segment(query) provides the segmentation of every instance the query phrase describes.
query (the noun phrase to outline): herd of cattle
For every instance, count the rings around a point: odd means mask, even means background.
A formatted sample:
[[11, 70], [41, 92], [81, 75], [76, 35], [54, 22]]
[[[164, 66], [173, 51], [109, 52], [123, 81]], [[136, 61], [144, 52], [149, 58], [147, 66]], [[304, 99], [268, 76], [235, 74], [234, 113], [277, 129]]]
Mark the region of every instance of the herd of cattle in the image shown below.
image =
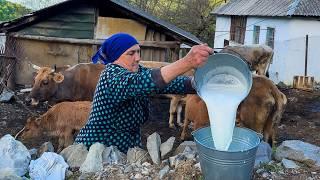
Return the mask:
[[[98, 81], [100, 73], [105, 68], [103, 64], [80, 64], [70, 67], [63, 67], [54, 69], [47, 67], [36, 67], [37, 73], [34, 78], [34, 83], [31, 91], [27, 99], [31, 101], [34, 106], [40, 101], [49, 101], [49, 104], [56, 104], [45, 113], [39, 117], [30, 117], [25, 126], [15, 137], [21, 136], [22, 139], [29, 139], [39, 136], [44, 132], [59, 138], [59, 151], [73, 143], [74, 136], [87, 122], [96, 85]], [[275, 143], [275, 127], [279, 124], [287, 102], [286, 96], [278, 89], [274, 83], [265, 76], [274, 52], [268, 46], [260, 45], [254, 45], [252, 46], [228, 46], [220, 52], [230, 53], [245, 59], [248, 63], [252, 71], [254, 71], [252, 88], [247, 98], [239, 105], [237, 113], [237, 125], [252, 129], [264, 135], [264, 140], [272, 145]], [[177, 113], [177, 123], [182, 125], [181, 120], [181, 114], [183, 105], [185, 104], [185, 117], [181, 135], [181, 139], [185, 139], [188, 125], [192, 121], [194, 130], [208, 125], [209, 121], [207, 109], [205, 104], [200, 97], [194, 94], [184, 96], [180, 95], [165, 95], [171, 99], [170, 106], [170, 111], [169, 126], [174, 128], [174, 114]], [[140, 61], [143, 66], [151, 68], [158, 68], [168, 64], [163, 62]], [[192, 75], [193, 71], [186, 74]]]

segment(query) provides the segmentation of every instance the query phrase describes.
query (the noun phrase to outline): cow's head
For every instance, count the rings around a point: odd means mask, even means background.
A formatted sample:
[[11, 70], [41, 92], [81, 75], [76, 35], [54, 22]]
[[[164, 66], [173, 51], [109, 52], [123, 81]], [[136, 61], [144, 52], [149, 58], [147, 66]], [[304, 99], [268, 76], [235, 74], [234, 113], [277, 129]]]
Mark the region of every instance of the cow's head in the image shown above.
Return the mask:
[[64, 78], [63, 74], [59, 72], [57, 72], [53, 69], [48, 67], [42, 67], [38, 69], [37, 73], [34, 78], [34, 81], [32, 89], [28, 97], [28, 99], [32, 100], [32, 105], [37, 105], [39, 101], [47, 101], [57, 93], [58, 87], [59, 84], [63, 82]]
[[252, 64], [253, 68], [257, 71], [257, 74], [262, 75], [266, 75], [273, 57], [273, 49], [268, 46], [264, 45], [260, 45], [256, 47], [253, 47], [252, 50]]
[[30, 119], [29, 117], [25, 126], [16, 136], [16, 138], [18, 137], [21, 132], [21, 139], [26, 140], [41, 136], [41, 132], [40, 123], [41, 119], [40, 118], [30, 117]]

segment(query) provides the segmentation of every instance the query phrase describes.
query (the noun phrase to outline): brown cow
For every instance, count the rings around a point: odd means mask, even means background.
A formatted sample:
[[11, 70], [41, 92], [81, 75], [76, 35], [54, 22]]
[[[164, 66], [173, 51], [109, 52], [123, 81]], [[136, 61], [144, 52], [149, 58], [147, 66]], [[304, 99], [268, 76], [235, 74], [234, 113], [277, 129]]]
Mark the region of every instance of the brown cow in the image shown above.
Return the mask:
[[[105, 67], [104, 65], [100, 64], [81, 63], [68, 68], [64, 67], [58, 67], [56, 71], [49, 67], [40, 67], [33, 65], [34, 68], [38, 70], [36, 75], [34, 79], [34, 83], [31, 91], [27, 99], [33, 101], [33, 105], [35, 105], [40, 101], [48, 101], [51, 103], [55, 103], [65, 101], [92, 101], [94, 93], [101, 72]], [[140, 63], [144, 66], [150, 68], [161, 67], [170, 63], [164, 62], [141, 61]]]
[[[253, 84], [250, 92], [246, 99], [239, 105], [237, 113], [237, 120], [238, 125], [246, 127], [254, 130], [259, 133], [263, 134], [265, 143], [266, 141], [271, 145], [275, 145], [275, 127], [279, 124], [287, 102], [286, 96], [273, 84], [273, 82], [264, 76], [255, 75], [253, 78]], [[209, 119], [207, 109], [205, 104], [198, 95], [188, 95], [186, 104], [184, 125], [183, 130], [181, 134], [181, 139], [184, 139], [186, 135], [186, 130], [190, 121], [194, 121], [194, 130], [205, 126], [209, 124]]]
[[[39, 101], [48, 101], [53, 104], [58, 102], [67, 101], [79, 101], [92, 100], [96, 85], [98, 81], [100, 73], [104, 69], [104, 65], [98, 64], [84, 64], [78, 64], [72, 67], [66, 69], [65, 67], [60, 68], [58, 67], [56, 72], [54, 69], [47, 67], [38, 67], [34, 65], [32, 66], [38, 70], [36, 77], [35, 75], [34, 83], [33, 87], [27, 99], [32, 99], [32, 105], [37, 105]], [[170, 117], [169, 121], [170, 127], [174, 127], [173, 118], [175, 113], [177, 112], [178, 122], [181, 122], [179, 118], [181, 117], [180, 115], [184, 96], [179, 95], [167, 94], [165, 96], [171, 99], [170, 108]], [[160, 68], [171, 63], [166, 62], [145, 61], [140, 61], [141, 65], [148, 68]], [[188, 72], [186, 75], [192, 74], [192, 72]]]
[[64, 71], [58, 72], [54, 72], [53, 68], [45, 67], [39, 68], [34, 80], [34, 84], [28, 98], [33, 100], [35, 106], [39, 101], [48, 101], [51, 103], [55, 103], [65, 101], [77, 101], [81, 100], [86, 101], [91, 101], [93, 98], [94, 92], [101, 72], [105, 66], [100, 64], [96, 64], [82, 63], [68, 68]]
[[17, 134], [16, 137], [22, 132], [21, 138], [24, 140], [39, 137], [41, 136], [43, 132], [48, 132], [50, 136], [59, 137], [59, 142], [58, 153], [64, 148], [72, 144], [73, 142], [73, 135], [79, 131], [86, 123], [88, 119], [91, 108], [91, 101], [78, 101], [76, 102], [65, 102], [59, 103], [55, 105], [51, 108], [44, 114], [37, 118], [32, 117], [28, 118], [27, 122], [22, 131]]
[[[222, 50], [219, 52], [223, 53], [227, 53], [235, 55], [247, 61], [250, 66], [251, 70], [255, 71], [258, 75], [266, 75], [269, 65], [273, 55], [273, 51], [269, 46], [263, 45], [242, 45], [238, 46], [227, 46]], [[178, 112], [177, 113], [177, 121], [179, 125], [180, 123], [181, 116], [180, 114], [182, 110], [182, 105], [185, 104], [186, 99], [185, 96], [173, 96], [175, 97], [171, 97], [169, 125], [171, 128], [175, 128], [173, 121], [174, 113]], [[192, 101], [197, 101], [197, 99], [192, 99]], [[194, 73], [190, 73], [186, 75], [191, 75]]]
[[263, 45], [240, 45], [238, 46], [226, 46], [222, 51], [221, 49], [220, 53], [227, 53], [235, 55], [240, 57], [247, 61], [250, 66], [251, 70], [255, 71], [259, 75], [266, 75], [267, 72], [273, 56], [273, 50], [269, 46]]

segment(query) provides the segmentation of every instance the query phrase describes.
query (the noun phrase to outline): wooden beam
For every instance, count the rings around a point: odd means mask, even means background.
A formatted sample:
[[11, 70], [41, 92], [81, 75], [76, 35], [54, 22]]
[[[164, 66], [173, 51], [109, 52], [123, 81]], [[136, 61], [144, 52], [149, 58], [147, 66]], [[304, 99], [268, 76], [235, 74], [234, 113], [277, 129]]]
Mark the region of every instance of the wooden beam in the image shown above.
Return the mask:
[[140, 46], [149, 47], [164, 48], [175, 48], [179, 47], [181, 43], [177, 41], [138, 41], [140, 42]]
[[[15, 34], [11, 34], [12, 37], [21, 38], [26, 39], [43, 41], [56, 42], [60, 42], [74, 44], [80, 44], [97, 45], [101, 45], [104, 41], [105, 40], [95, 39], [83, 39], [67, 38], [51, 37], [41, 36], [27, 35]], [[145, 47], [164, 48], [179, 48], [181, 43], [182, 42], [176, 41], [139, 41], [141, 47]]]
[[68, 38], [50, 37], [43, 36], [27, 35], [15, 34], [11, 34], [10, 36], [18, 38], [34, 40], [44, 41], [55, 42], [60, 42], [74, 44], [82, 44], [95, 45], [99, 45], [103, 43], [104, 41], [104, 40], [86, 39], [82, 39]]

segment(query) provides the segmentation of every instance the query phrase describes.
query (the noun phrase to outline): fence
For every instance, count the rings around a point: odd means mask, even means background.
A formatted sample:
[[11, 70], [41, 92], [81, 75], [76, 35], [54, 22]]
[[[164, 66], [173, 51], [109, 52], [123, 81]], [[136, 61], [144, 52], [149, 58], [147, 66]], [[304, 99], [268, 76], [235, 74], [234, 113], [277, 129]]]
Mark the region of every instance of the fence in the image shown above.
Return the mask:
[[14, 87], [12, 81], [11, 83], [13, 76], [10, 76], [14, 74], [15, 66], [17, 63], [17, 61], [20, 49], [15, 39], [6, 39], [5, 35], [4, 34], [0, 34], [0, 83], [0, 93], [4, 90], [2, 89], [12, 86]]

